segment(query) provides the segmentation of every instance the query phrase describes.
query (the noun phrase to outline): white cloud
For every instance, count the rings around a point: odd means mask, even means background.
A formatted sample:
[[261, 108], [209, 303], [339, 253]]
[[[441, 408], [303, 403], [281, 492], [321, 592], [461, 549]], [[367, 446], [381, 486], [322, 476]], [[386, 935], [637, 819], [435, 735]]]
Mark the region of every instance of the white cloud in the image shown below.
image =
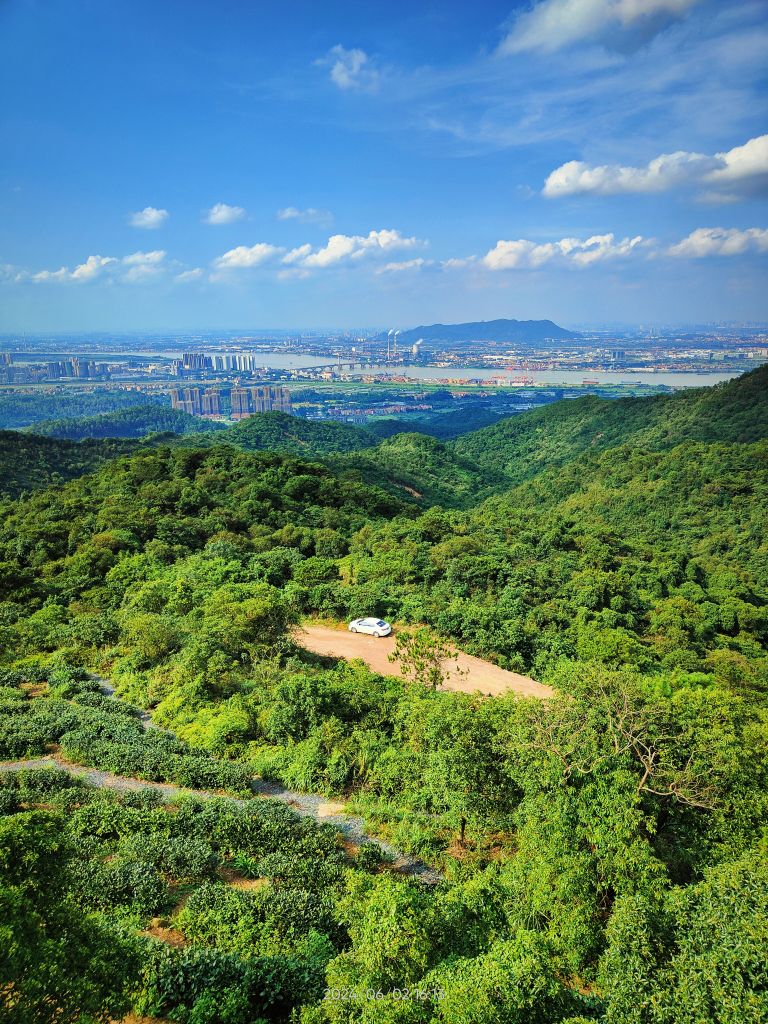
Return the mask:
[[43, 270], [26, 276], [35, 283], [53, 282], [88, 282], [105, 275], [114, 280], [135, 283], [155, 277], [164, 271], [165, 250], [154, 250], [149, 252], [138, 251], [121, 258], [92, 255], [72, 270], [66, 267], [62, 267], [54, 271]]
[[470, 256], [461, 258], [451, 258], [441, 261], [440, 267], [445, 270], [456, 270], [465, 268], [474, 264], [477, 260], [477, 256], [471, 254]]
[[641, 193], [662, 192], [687, 183], [708, 186], [714, 191], [705, 194], [705, 198], [720, 198], [719, 188], [730, 190], [732, 199], [734, 189], [748, 193], [768, 183], [768, 134], [751, 139], [743, 145], [711, 156], [693, 152], [682, 151], [660, 155], [643, 167], [612, 165], [593, 166], [579, 161], [569, 161], [549, 174], [542, 193], [549, 198], [588, 193], [605, 195], [636, 192]]
[[285, 264], [296, 264], [300, 263], [308, 256], [312, 253], [312, 247], [310, 243], [305, 243], [291, 250], [283, 257], [282, 262]]
[[169, 218], [169, 212], [164, 209], [159, 209], [149, 206], [140, 211], [134, 212], [129, 215], [129, 222], [131, 226], [142, 229], [157, 229]]
[[501, 240], [482, 258], [486, 268], [495, 271], [514, 269], [535, 269], [554, 261], [566, 265], [585, 267], [601, 261], [624, 257], [650, 243], [640, 235], [617, 240], [612, 233], [596, 235], [583, 240], [575, 238], [565, 238], [551, 243], [536, 243], [528, 239]]
[[509, 33], [500, 44], [499, 52], [506, 55], [529, 51], [552, 52], [585, 40], [607, 41], [612, 34], [637, 32], [654, 34], [671, 20], [683, 17], [699, 0], [541, 0], [532, 7], [517, 15]]
[[[37, 283], [63, 281], [71, 279], [71, 274], [67, 267], [62, 267], [55, 271], [44, 270], [31, 274], [30, 279]], [[21, 272], [16, 278], [17, 281], [22, 280], [26, 277], [26, 272]]]
[[368, 54], [360, 48], [347, 49], [339, 44], [330, 49], [325, 57], [316, 62], [321, 65], [330, 66], [330, 78], [333, 83], [342, 90], [357, 89], [373, 89], [378, 85], [379, 75]]
[[31, 280], [37, 283], [70, 281], [83, 282], [92, 280], [98, 276], [107, 268], [120, 263], [115, 257], [103, 257], [99, 255], [91, 255], [82, 264], [78, 265], [71, 271], [66, 267], [62, 267], [55, 271], [44, 270], [31, 275]]
[[277, 218], [280, 220], [296, 220], [302, 223], [331, 224], [333, 217], [330, 211], [326, 210], [313, 208], [301, 209], [294, 207], [287, 207], [277, 211]]
[[419, 270], [426, 266], [432, 265], [433, 261], [419, 257], [410, 260], [402, 261], [390, 262], [379, 268], [376, 273], [395, 273], [413, 270]]
[[167, 253], [163, 250], [154, 250], [147, 252], [138, 251], [123, 258], [122, 264], [128, 268], [123, 276], [124, 280], [133, 283], [140, 282], [156, 276], [164, 270], [162, 266]]
[[203, 271], [202, 268], [194, 268], [180, 273], [175, 276], [175, 280], [181, 283], [185, 283], [200, 279], [203, 275]]
[[403, 237], [398, 230], [384, 229], [379, 231], [373, 230], [364, 236], [360, 235], [351, 236], [340, 234], [332, 235], [325, 246], [315, 250], [307, 244], [294, 249], [284, 257], [283, 262], [308, 268], [324, 268], [348, 261], [357, 261], [369, 255], [380, 255], [395, 250], [413, 248], [423, 243], [413, 237]]
[[246, 210], [242, 207], [230, 205], [221, 202], [215, 204], [205, 213], [203, 218], [204, 222], [210, 225], [225, 225], [233, 223], [243, 219], [246, 215]]
[[167, 253], [163, 250], [154, 250], [149, 252], [138, 251], [123, 258], [122, 262], [127, 266], [150, 265], [156, 265], [163, 262]]
[[715, 154], [719, 166], [707, 175], [706, 181], [715, 185], [723, 184], [728, 186], [750, 180], [761, 179], [763, 184], [768, 183], [768, 134], [749, 139], [744, 145], [733, 148], [727, 152]]
[[224, 253], [214, 261], [214, 266], [220, 270], [226, 270], [252, 268], [263, 264], [283, 252], [282, 248], [266, 243], [261, 242], [250, 246], [239, 246]]
[[752, 228], [748, 229], [698, 228], [678, 243], [669, 247], [668, 252], [673, 257], [694, 259], [712, 256], [729, 256], [768, 252], [768, 229]]
[[91, 280], [96, 277], [107, 267], [116, 263], [116, 259], [112, 257], [102, 257], [98, 255], [94, 255], [88, 257], [84, 263], [75, 267], [71, 274], [72, 281], [86, 281]]

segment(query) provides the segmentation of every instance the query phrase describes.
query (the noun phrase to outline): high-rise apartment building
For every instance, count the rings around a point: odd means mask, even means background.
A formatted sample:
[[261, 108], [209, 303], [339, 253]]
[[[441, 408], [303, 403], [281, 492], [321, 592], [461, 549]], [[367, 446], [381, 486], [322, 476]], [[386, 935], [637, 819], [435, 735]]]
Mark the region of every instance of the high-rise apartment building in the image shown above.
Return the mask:
[[200, 388], [194, 387], [188, 388], [176, 388], [171, 391], [171, 396], [172, 408], [179, 409], [192, 415], [202, 415], [202, 404]]
[[249, 396], [247, 389], [233, 387], [230, 394], [231, 406], [231, 415], [232, 419], [238, 420], [246, 418], [251, 414]]
[[203, 353], [184, 353], [182, 357], [182, 362], [184, 370], [201, 370], [212, 369], [213, 366], [211, 358]]
[[202, 417], [219, 417], [221, 413], [220, 392], [215, 389], [210, 389], [205, 392], [202, 397]]

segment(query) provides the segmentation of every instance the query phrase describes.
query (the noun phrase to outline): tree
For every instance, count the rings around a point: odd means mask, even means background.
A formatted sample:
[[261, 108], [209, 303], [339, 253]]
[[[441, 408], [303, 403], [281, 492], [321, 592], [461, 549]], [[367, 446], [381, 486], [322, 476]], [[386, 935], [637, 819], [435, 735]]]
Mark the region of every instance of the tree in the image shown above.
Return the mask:
[[433, 690], [440, 688], [453, 675], [463, 675], [467, 672], [459, 667], [458, 662], [451, 668], [446, 664], [457, 656], [457, 651], [453, 646], [424, 626], [413, 630], [402, 630], [397, 633], [395, 649], [388, 657], [389, 662], [399, 663], [403, 675], [412, 682]]

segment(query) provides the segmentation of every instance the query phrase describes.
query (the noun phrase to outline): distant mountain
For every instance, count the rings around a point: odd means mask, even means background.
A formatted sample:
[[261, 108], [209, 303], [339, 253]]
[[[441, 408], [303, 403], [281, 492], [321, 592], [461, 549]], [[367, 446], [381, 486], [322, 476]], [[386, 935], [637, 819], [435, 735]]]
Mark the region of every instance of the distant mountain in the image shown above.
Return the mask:
[[428, 326], [421, 326], [401, 332], [398, 336], [398, 345], [411, 345], [418, 341], [450, 344], [477, 341], [518, 342], [538, 342], [550, 339], [558, 340], [576, 337], [575, 333], [560, 327], [550, 320], [538, 320], [520, 321], [512, 319], [496, 319], [498, 320], [452, 324], [435, 324]]

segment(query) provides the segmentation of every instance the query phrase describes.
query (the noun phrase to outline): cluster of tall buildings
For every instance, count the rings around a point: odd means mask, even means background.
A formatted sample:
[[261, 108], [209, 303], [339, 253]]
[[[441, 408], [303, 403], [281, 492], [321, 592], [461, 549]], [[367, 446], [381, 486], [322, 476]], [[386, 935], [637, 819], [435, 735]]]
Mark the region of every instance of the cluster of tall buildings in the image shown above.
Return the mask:
[[203, 391], [198, 387], [189, 387], [185, 388], [176, 388], [171, 391], [171, 403], [173, 409], [178, 409], [192, 415], [208, 418], [217, 418], [221, 416], [221, 404], [220, 393], [218, 389], [207, 389]]
[[[291, 414], [292, 408], [289, 390], [281, 387], [255, 386], [247, 388], [237, 387], [231, 388], [230, 395], [232, 419], [239, 420], [260, 413], [275, 411]], [[177, 387], [170, 391], [172, 408], [181, 410], [192, 415], [210, 418], [222, 417], [221, 395], [219, 388]]]
[[263, 369], [263, 364], [257, 355], [249, 354], [218, 354], [211, 356], [204, 353], [194, 352], [187, 352], [172, 363], [172, 372], [177, 376], [183, 376], [188, 373], [203, 372], [228, 372], [226, 371], [249, 373]]
[[70, 359], [48, 362], [46, 366], [46, 379], [54, 379], [69, 378], [84, 379], [101, 378], [109, 376], [109, 368], [108, 364], [88, 360], [84, 360], [74, 357]]
[[243, 419], [258, 413], [277, 411], [290, 414], [293, 410], [289, 391], [283, 387], [255, 386], [250, 388], [234, 387], [230, 391], [231, 407], [231, 415], [233, 419]]

